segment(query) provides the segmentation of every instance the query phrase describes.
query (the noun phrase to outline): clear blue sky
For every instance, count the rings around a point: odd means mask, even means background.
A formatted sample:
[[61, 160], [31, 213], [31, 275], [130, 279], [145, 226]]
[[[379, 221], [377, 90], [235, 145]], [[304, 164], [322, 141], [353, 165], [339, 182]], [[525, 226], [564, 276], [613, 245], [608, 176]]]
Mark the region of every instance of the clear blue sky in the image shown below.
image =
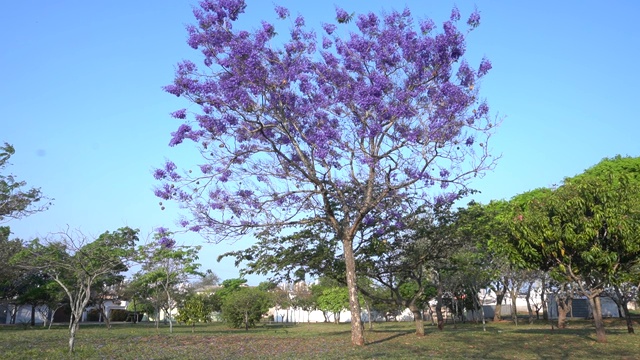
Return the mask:
[[[166, 159], [198, 159], [197, 150], [189, 144], [170, 149], [167, 144], [179, 123], [168, 114], [189, 104], [160, 90], [172, 81], [174, 65], [183, 58], [199, 59], [198, 54], [187, 46], [184, 26], [192, 21], [191, 8], [195, 2], [178, 0], [140, 1], [21, 0], [4, 2], [0, 14], [0, 141], [12, 143], [17, 151], [9, 171], [56, 200], [50, 210], [9, 224], [15, 236], [26, 240], [70, 227], [94, 235], [126, 225], [140, 229], [144, 238], [157, 226], [173, 226], [180, 210], [175, 203], [162, 212], [152, 191], [155, 182], [150, 171]], [[494, 114], [505, 117], [491, 144], [495, 154], [503, 154], [496, 169], [471, 185], [482, 192], [476, 200], [506, 199], [531, 189], [547, 186], [583, 171], [603, 158], [621, 155], [640, 156], [639, 85], [640, 29], [637, 25], [640, 2], [634, 1], [424, 1], [274, 1], [290, 9], [292, 14], [304, 14], [307, 25], [315, 27], [334, 18], [334, 4], [358, 13], [407, 6], [417, 18], [430, 17], [438, 24], [447, 19], [452, 6], [456, 3], [465, 19], [476, 5], [482, 14], [481, 26], [470, 34], [466, 58], [474, 65], [485, 55], [493, 62], [493, 70], [483, 80], [480, 93], [487, 98]], [[232, 244], [204, 244], [200, 262], [224, 279], [238, 276], [232, 262], [214, 262], [218, 254], [250, 244], [250, 239]], [[249, 0], [241, 22], [250, 28], [258, 27], [260, 19], [275, 20], [272, 1]], [[203, 242], [196, 234], [183, 235], [177, 240], [191, 245]]]

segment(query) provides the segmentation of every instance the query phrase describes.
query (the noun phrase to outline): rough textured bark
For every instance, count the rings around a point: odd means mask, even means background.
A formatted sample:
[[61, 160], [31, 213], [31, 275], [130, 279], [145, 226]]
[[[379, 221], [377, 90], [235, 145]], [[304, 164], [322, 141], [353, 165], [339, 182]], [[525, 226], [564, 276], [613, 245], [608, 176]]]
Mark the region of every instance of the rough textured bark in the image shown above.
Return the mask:
[[631, 316], [629, 312], [627, 303], [623, 300], [621, 303], [626, 321], [627, 329], [629, 334], [634, 334], [634, 330], [633, 323]]
[[496, 304], [494, 313], [494, 317], [493, 321], [500, 321], [502, 320], [501, 311], [501, 306], [503, 301], [506, 294], [506, 288], [505, 286], [502, 290], [498, 287], [497, 286], [495, 291], [496, 295]]
[[589, 304], [591, 308], [594, 320], [594, 323], [596, 331], [596, 336], [597, 342], [602, 343], [606, 343], [606, 336], [604, 324], [602, 317], [600, 296], [589, 297]]
[[566, 319], [567, 315], [571, 310], [572, 303], [572, 299], [567, 297], [557, 297], [556, 301], [558, 313], [558, 320], [557, 325], [560, 330], [566, 328]]
[[541, 293], [540, 298], [542, 306], [543, 316], [543, 320], [547, 320], [549, 319], [548, 312], [547, 299], [546, 301], [545, 294], [547, 289], [546, 284], [546, 279], [544, 278], [543, 277], [542, 282]]
[[517, 293], [513, 289], [510, 295], [511, 301], [511, 313], [513, 321], [516, 326], [518, 326], [517, 307]]
[[69, 354], [73, 353], [74, 350], [76, 334], [80, 324], [81, 314], [79, 315], [74, 312], [71, 317], [71, 321], [69, 329]]
[[416, 335], [419, 336], [424, 336], [425, 334], [424, 323], [422, 315], [422, 311], [414, 304], [410, 304], [409, 307], [413, 315], [416, 328]]
[[361, 318], [360, 303], [359, 305], [356, 278], [356, 272], [355, 259], [353, 251], [353, 245], [352, 240], [344, 240], [343, 242], [345, 263], [346, 267], [346, 277], [349, 293], [349, 297], [351, 316], [351, 340], [354, 345], [363, 346], [365, 345], [364, 332], [363, 324]]

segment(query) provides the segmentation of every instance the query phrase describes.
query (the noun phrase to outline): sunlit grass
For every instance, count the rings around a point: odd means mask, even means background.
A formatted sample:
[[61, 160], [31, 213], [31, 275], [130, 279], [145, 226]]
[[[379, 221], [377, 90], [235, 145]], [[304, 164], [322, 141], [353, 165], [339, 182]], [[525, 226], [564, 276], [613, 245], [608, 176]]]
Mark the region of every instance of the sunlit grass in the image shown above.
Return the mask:
[[413, 323], [376, 323], [373, 330], [366, 330], [367, 346], [360, 348], [350, 344], [350, 324], [299, 324], [293, 327], [281, 328], [260, 327], [247, 331], [227, 328], [224, 324], [217, 323], [197, 326], [194, 334], [188, 326], [174, 325], [174, 332], [170, 335], [168, 326], [162, 325], [157, 329], [151, 324], [116, 324], [109, 331], [102, 325], [82, 325], [77, 337], [76, 353], [72, 357], [67, 354], [68, 331], [64, 325], [49, 329], [0, 326], [0, 358], [7, 359], [262, 359], [510, 359], [640, 359], [640, 338], [627, 334], [626, 327], [622, 319], [607, 320], [607, 344], [596, 343], [592, 324], [588, 321], [571, 321], [567, 330], [554, 329], [546, 322], [516, 326], [509, 322], [489, 323], [484, 333], [480, 324], [471, 323], [454, 325], [448, 324], [442, 332], [429, 324], [426, 329], [426, 337], [415, 337]]

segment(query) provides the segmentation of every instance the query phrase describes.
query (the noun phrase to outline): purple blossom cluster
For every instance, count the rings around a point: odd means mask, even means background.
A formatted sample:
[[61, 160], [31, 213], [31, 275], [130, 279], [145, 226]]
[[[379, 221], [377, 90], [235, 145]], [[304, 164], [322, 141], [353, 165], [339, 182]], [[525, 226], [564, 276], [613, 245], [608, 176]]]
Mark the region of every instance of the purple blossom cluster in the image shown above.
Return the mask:
[[174, 247], [176, 242], [175, 241], [171, 236], [172, 235], [170, 231], [166, 228], [162, 227], [160, 227], [156, 229], [156, 236], [158, 239], [158, 244], [163, 247], [170, 249]]
[[[175, 164], [168, 162], [152, 174], [163, 183], [154, 190], [157, 197], [176, 200], [192, 210], [194, 218], [180, 226], [194, 231], [240, 229], [323, 212], [328, 196], [343, 207], [346, 216], [367, 201], [382, 202], [384, 198], [363, 200], [362, 195], [348, 195], [346, 188], [371, 186], [375, 183], [387, 189], [426, 189], [439, 182], [442, 188], [464, 181], [459, 174], [428, 165], [443, 158], [449, 169], [458, 169], [465, 162], [464, 155], [473, 154], [487, 133], [488, 104], [479, 100], [477, 84], [491, 69], [491, 62], [483, 57], [477, 69], [464, 59], [466, 49], [465, 34], [458, 27], [462, 15], [456, 7], [439, 29], [432, 20], [424, 19], [415, 24], [409, 9], [379, 15], [372, 13], [353, 15], [338, 6], [334, 23], [325, 23], [319, 36], [306, 28], [304, 17], [297, 16], [288, 32], [278, 32], [274, 24], [264, 21], [251, 31], [233, 28], [246, 6], [243, 0], [204, 0], [194, 12], [196, 23], [187, 27], [189, 46], [202, 52], [201, 64], [183, 60], [177, 66], [173, 83], [164, 87], [165, 92], [185, 98], [200, 107], [200, 111], [177, 110], [170, 115], [182, 122], [171, 135], [170, 146], [182, 144], [186, 138], [199, 144], [205, 160], [198, 175], [177, 175]], [[480, 24], [480, 12], [474, 11], [465, 23], [471, 30]], [[355, 19], [356, 30], [343, 36], [336, 30]], [[275, 6], [277, 18], [284, 19], [291, 17], [288, 8]], [[390, 216], [386, 225], [401, 225], [398, 218]], [[365, 216], [363, 222], [374, 221]]]

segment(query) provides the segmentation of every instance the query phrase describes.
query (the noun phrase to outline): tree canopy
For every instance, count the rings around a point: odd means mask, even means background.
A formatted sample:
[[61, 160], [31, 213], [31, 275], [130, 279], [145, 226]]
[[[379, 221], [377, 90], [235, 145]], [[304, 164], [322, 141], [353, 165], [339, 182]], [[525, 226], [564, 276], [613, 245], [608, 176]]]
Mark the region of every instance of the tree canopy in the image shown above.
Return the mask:
[[[371, 13], [351, 16], [345, 9], [336, 8], [336, 23], [323, 23], [320, 37], [306, 27], [303, 16], [295, 17], [287, 36], [279, 36], [274, 25], [265, 21], [251, 32], [233, 27], [247, 6], [243, 0], [206, 0], [193, 12], [198, 24], [187, 26], [189, 46], [202, 52], [201, 66], [187, 60], [178, 64], [174, 82], [164, 90], [200, 106], [193, 114], [182, 108], [172, 115], [183, 122], [172, 135], [170, 147], [190, 140], [197, 143], [203, 160], [198, 167], [181, 173], [171, 160], [153, 174], [162, 183], [154, 191], [159, 198], [178, 201], [191, 212], [191, 217], [183, 220], [182, 225], [215, 241], [263, 232], [278, 233], [287, 227], [320, 224], [327, 226], [342, 244], [350, 296], [353, 344], [364, 345], [357, 295], [353, 239], [363, 224], [375, 224], [380, 228], [399, 224], [406, 209], [403, 201], [430, 202], [447, 201], [472, 178], [491, 168], [495, 160], [489, 153], [488, 140], [497, 122], [489, 118], [489, 106], [479, 95], [478, 81], [492, 68], [489, 59], [478, 59], [475, 67], [465, 60], [465, 33], [457, 28], [462, 16], [456, 7], [439, 32], [432, 20], [415, 21], [409, 9], [378, 15]], [[465, 21], [469, 30], [478, 27], [481, 18], [477, 10]], [[290, 18], [289, 10], [276, 5], [276, 14], [281, 20]]]
[[5, 168], [9, 163], [10, 157], [15, 154], [15, 148], [11, 145], [4, 142], [4, 146], [0, 146], [0, 222], [6, 219], [17, 219], [46, 209], [50, 204], [49, 200], [42, 195], [40, 188], [35, 188], [25, 189], [26, 181], [18, 181], [14, 175], [10, 174], [6, 175], [2, 173]]

